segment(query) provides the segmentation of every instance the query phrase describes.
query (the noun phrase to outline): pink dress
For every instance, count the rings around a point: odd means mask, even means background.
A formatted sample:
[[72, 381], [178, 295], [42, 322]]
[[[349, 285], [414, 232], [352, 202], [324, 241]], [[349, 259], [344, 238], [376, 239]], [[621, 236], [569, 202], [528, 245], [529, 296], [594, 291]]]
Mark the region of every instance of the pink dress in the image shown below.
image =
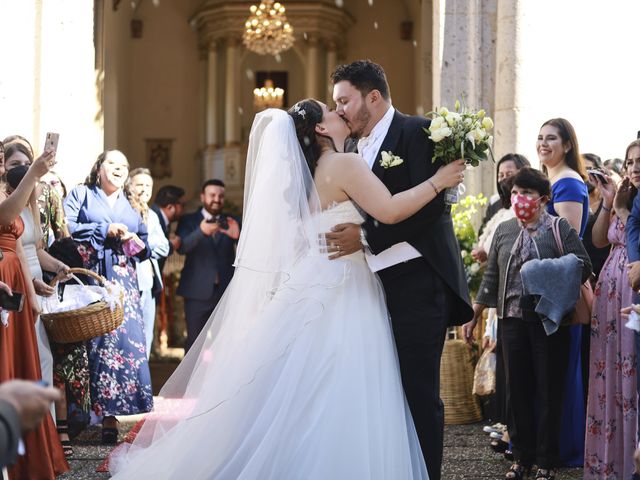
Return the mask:
[[625, 327], [619, 309], [632, 304], [632, 291], [627, 275], [626, 267], [628, 260], [625, 244], [624, 224], [615, 216], [608, 230], [608, 238], [612, 248], [600, 274], [595, 290], [591, 328], [589, 383], [585, 448], [584, 479], [629, 479], [634, 471], [633, 456], [636, 442], [637, 422], [636, 354], [634, 331]]

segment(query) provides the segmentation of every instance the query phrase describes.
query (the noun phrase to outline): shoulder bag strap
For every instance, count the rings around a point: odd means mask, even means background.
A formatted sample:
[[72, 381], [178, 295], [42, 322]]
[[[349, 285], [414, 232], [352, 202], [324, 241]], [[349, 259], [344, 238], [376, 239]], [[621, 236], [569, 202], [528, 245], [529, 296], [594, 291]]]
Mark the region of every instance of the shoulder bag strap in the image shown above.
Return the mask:
[[564, 255], [564, 250], [559, 230], [560, 217], [554, 217], [552, 225], [552, 229], [556, 244], [558, 248], [561, 257], [562, 256]]

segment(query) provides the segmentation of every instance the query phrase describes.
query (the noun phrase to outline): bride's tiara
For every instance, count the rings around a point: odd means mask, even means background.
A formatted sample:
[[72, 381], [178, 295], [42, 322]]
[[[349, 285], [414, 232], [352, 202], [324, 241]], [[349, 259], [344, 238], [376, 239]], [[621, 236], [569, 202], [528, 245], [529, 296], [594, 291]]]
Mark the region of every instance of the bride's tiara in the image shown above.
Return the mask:
[[292, 107], [292, 110], [306, 120], [306, 112], [305, 110], [300, 108], [299, 102]]

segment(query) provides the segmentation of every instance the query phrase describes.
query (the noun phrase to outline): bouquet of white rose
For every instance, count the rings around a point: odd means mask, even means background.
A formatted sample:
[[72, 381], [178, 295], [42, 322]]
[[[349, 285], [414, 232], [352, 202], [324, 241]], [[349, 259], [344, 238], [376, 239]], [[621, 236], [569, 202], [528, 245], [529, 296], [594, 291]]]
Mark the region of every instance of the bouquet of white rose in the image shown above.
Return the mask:
[[[443, 107], [427, 114], [432, 117], [431, 125], [424, 131], [431, 135], [429, 137], [435, 144], [434, 154], [432, 158], [433, 162], [440, 160], [446, 164], [458, 159], [465, 159], [468, 165], [478, 166], [480, 162], [489, 158], [493, 159], [491, 148], [493, 137], [488, 133], [494, 126], [492, 119], [486, 115], [484, 110], [473, 112], [461, 106], [460, 102], [456, 100], [454, 113]], [[458, 187], [451, 187], [445, 195], [445, 201], [450, 204], [457, 203], [458, 199]]]

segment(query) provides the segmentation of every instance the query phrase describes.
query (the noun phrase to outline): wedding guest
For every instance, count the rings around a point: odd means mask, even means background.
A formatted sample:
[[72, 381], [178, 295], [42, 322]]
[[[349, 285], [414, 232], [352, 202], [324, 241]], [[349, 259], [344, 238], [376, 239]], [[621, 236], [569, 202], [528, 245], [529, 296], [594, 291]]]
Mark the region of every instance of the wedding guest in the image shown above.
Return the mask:
[[74, 188], [67, 197], [64, 205], [70, 231], [74, 239], [83, 243], [92, 258], [95, 271], [121, 287], [124, 294], [124, 322], [115, 330], [89, 341], [90, 388], [93, 413], [103, 418], [102, 439], [103, 444], [116, 444], [118, 433], [115, 415], [131, 415], [151, 411], [153, 403], [150, 375], [146, 352], [146, 343], [135, 266], [136, 262], [148, 258], [151, 252], [146, 244], [147, 230], [139, 214], [131, 205], [123, 192], [124, 185], [128, 177], [129, 163], [125, 156], [118, 150], [108, 150], [99, 155], [83, 185]]
[[[504, 426], [508, 424], [508, 409], [506, 389], [506, 379], [503, 359], [500, 326], [495, 308], [489, 308], [487, 318], [485, 331], [483, 336], [482, 349], [490, 348], [496, 353], [495, 381], [495, 392], [489, 404], [492, 408], [492, 419]], [[513, 185], [514, 176], [509, 176], [499, 182], [499, 194], [503, 208], [490, 219], [484, 231], [479, 237], [478, 246], [471, 253], [478, 260], [478, 250], [485, 252], [490, 252], [494, 234], [500, 224], [515, 217], [515, 213], [511, 207], [511, 192]], [[502, 439], [491, 439], [490, 445], [493, 450], [499, 453], [504, 453], [508, 457], [513, 455], [509, 447], [509, 431], [505, 428], [501, 431]]]
[[202, 209], [182, 217], [175, 232], [182, 240], [177, 252], [186, 255], [184, 267], [182, 271], [179, 285], [176, 293], [184, 298], [185, 319], [187, 324], [187, 338], [185, 342], [185, 353], [187, 352], [208, 320], [232, 278], [234, 271], [235, 250], [240, 231], [238, 220], [223, 213], [225, 198], [225, 185], [221, 180], [212, 179], [204, 182], [200, 197]]
[[[483, 279], [474, 304], [474, 319], [463, 327], [465, 338], [471, 342], [474, 330], [486, 306], [496, 307], [501, 329], [511, 421], [508, 425], [515, 461], [504, 478], [521, 480], [534, 463], [539, 467], [535, 479], [554, 479], [554, 468], [559, 465], [559, 427], [562, 410], [563, 385], [568, 359], [569, 329], [561, 325], [555, 333], [548, 335], [540, 320], [525, 320], [521, 300], [523, 288], [520, 272], [525, 263], [533, 259], [557, 258], [560, 254], [552, 229], [554, 220], [546, 210], [552, 189], [547, 178], [537, 170], [525, 166], [515, 175], [512, 193], [512, 204], [523, 205], [515, 211], [517, 218], [504, 222], [497, 227]], [[561, 218], [558, 225], [564, 253], [573, 253], [583, 262], [582, 279], [587, 279], [591, 272], [590, 262], [577, 234], [565, 219]]]
[[[574, 128], [565, 118], [555, 118], [547, 121], [541, 126], [536, 146], [539, 159], [544, 172], [548, 174], [551, 183], [552, 195], [547, 207], [551, 215], [564, 217], [582, 238], [585, 232], [589, 213], [589, 199], [587, 187], [585, 183], [586, 173]], [[560, 453], [564, 466], [582, 466], [584, 461], [585, 407], [587, 391], [585, 379], [588, 375], [588, 335], [583, 334], [582, 325], [575, 325], [570, 327], [569, 363], [566, 378], [561, 431]]]
[[[514, 175], [521, 168], [525, 166], [531, 166], [528, 160], [525, 156], [515, 153], [509, 153], [501, 157], [496, 164], [496, 194], [491, 199], [478, 233], [481, 236], [485, 230], [488, 222], [492, 219], [495, 214], [504, 209], [504, 203], [500, 195], [500, 182]], [[486, 261], [486, 254], [490, 245], [490, 239], [484, 251], [484, 256], [479, 250], [478, 253], [480, 256], [477, 260], [481, 262]], [[481, 246], [481, 241], [477, 243]]]
[[[171, 232], [171, 223], [179, 221], [183, 213], [185, 201], [184, 197], [185, 193], [184, 189], [173, 185], [165, 185], [158, 190], [155, 198], [155, 202], [150, 208], [157, 214], [163, 231], [166, 237], [169, 241], [170, 249], [168, 256], [172, 254], [174, 250], [178, 249], [180, 245], [180, 238], [175, 234]], [[158, 264], [162, 274], [166, 257], [158, 259]]]
[[[597, 179], [590, 174], [586, 181], [589, 197], [589, 215], [585, 232], [583, 238], [583, 242], [592, 262], [594, 277], [596, 280], [609, 254], [610, 248], [606, 246], [600, 249], [593, 244], [592, 235], [593, 227], [599, 215], [602, 203], [602, 198], [600, 191], [597, 187]], [[608, 171], [605, 169], [599, 156], [590, 153], [586, 153], [582, 155], [587, 170], [597, 170], [607, 175]], [[618, 183], [611, 182], [615, 185]]]
[[[17, 378], [32, 381], [38, 381], [42, 379], [35, 325], [39, 308], [29, 273], [29, 268], [20, 239], [25, 226], [19, 215], [27, 203], [39, 178], [49, 170], [55, 162], [53, 152], [47, 151], [30, 166], [22, 181], [8, 197], [4, 192], [0, 193], [0, 246], [3, 256], [0, 266], [0, 279], [14, 291], [24, 294], [24, 305], [21, 311], [11, 311], [5, 319], [0, 322], [0, 383]], [[69, 469], [54, 424], [51, 414], [47, 412], [42, 423], [34, 430], [24, 436], [25, 454], [18, 457], [17, 461], [9, 470], [9, 478], [13, 480], [27, 478], [52, 479]], [[12, 158], [15, 153], [7, 148]]]
[[157, 214], [147, 206], [153, 189], [153, 181], [150, 171], [145, 168], [137, 168], [131, 171], [126, 190], [129, 199], [132, 205], [140, 214], [147, 227], [148, 235], [147, 242], [151, 252], [151, 257], [136, 264], [136, 269], [138, 280], [138, 287], [141, 293], [141, 304], [146, 342], [147, 358], [150, 356], [154, 333], [156, 299], [162, 292], [162, 276], [157, 260], [168, 257], [169, 251], [169, 242], [164, 233]]
[[633, 294], [625, 269], [629, 261], [626, 249], [625, 228], [634, 198], [640, 185], [640, 141], [635, 141], [626, 149], [626, 176], [618, 188], [608, 175], [604, 181], [597, 177], [593, 178], [602, 197], [602, 204], [593, 229], [593, 243], [599, 247], [612, 246], [595, 288], [591, 330], [589, 396], [588, 394], [584, 474], [584, 479], [618, 478], [629, 479], [634, 471], [634, 455], [637, 427], [637, 390], [635, 368], [637, 360], [634, 332], [624, 326], [621, 309], [631, 304]]

